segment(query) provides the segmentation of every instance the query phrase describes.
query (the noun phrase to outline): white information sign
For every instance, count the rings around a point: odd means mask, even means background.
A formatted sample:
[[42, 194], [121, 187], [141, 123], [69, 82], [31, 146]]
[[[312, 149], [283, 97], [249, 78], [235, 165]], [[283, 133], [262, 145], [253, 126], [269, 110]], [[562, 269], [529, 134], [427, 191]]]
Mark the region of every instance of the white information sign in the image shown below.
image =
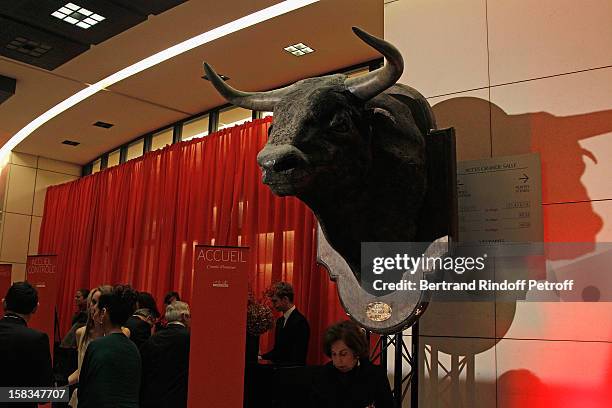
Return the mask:
[[465, 242], [543, 242], [541, 190], [541, 168], [539, 155], [534, 153], [524, 155], [497, 157], [457, 163], [458, 204], [459, 210], [459, 240]]

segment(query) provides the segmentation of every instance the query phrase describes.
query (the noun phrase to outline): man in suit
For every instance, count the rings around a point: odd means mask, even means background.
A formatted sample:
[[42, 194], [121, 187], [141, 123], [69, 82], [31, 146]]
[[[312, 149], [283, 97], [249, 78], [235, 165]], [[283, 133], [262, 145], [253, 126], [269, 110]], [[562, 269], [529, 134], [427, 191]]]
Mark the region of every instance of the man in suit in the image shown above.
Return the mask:
[[305, 365], [306, 361], [310, 331], [309, 325], [306, 319], [296, 308], [294, 302], [294, 293], [293, 288], [289, 283], [283, 282], [279, 282], [274, 285], [270, 294], [270, 298], [274, 308], [284, 314], [276, 321], [275, 336], [275, 342], [272, 350], [262, 355], [262, 359], [269, 360], [278, 365]]
[[189, 329], [191, 320], [189, 307], [186, 302], [174, 301], [166, 307], [165, 316], [168, 322], [167, 327], [149, 338], [140, 348], [142, 363], [142, 374], [140, 404], [140, 408], [185, 408], [187, 403], [190, 339]]
[[155, 322], [155, 318], [150, 310], [145, 308], [137, 309], [131, 317], [127, 321], [124, 326], [130, 330], [130, 338], [139, 349], [143, 343], [151, 337], [151, 332]]
[[[48, 387], [52, 385], [53, 377], [49, 341], [47, 334], [28, 328], [27, 323], [38, 307], [38, 295], [36, 289], [27, 282], [16, 282], [9, 289], [3, 301], [5, 315], [0, 321], [0, 361], [2, 361], [2, 369], [0, 369], [0, 387]], [[37, 407], [35, 403], [16, 405], [12, 403], [0, 403], [0, 407]]]

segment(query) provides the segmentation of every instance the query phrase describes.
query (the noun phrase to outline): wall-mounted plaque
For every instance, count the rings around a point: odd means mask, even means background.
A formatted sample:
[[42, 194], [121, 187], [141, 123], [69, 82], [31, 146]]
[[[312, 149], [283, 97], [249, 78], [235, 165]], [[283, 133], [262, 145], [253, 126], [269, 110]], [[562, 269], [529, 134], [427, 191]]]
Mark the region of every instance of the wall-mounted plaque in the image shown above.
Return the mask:
[[524, 155], [497, 157], [457, 163], [457, 178], [459, 221], [459, 240], [466, 242], [470, 241], [487, 242], [543, 242], [541, 186], [541, 168], [539, 154], [533, 153]]

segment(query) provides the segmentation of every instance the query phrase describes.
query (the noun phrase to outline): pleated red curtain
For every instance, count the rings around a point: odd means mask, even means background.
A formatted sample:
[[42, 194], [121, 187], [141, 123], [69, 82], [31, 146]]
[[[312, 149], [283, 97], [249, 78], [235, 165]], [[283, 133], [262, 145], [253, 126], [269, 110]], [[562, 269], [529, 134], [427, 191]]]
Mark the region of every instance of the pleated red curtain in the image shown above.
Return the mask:
[[[254, 261], [249, 278], [253, 292], [257, 298], [275, 281], [284, 280], [292, 283], [295, 289], [297, 306], [306, 316], [311, 324], [310, 363], [320, 363], [323, 359], [321, 337], [327, 326], [346, 317], [337, 298], [335, 287], [330, 281], [325, 270], [316, 264], [315, 218], [308, 208], [297, 199], [275, 197], [261, 182], [255, 156], [266, 140], [271, 117], [214, 133], [204, 138], [180, 143], [147, 154], [140, 158], [69, 183], [48, 188], [39, 241], [39, 253], [57, 254], [60, 274], [57, 303], [62, 331], [67, 331], [74, 308], [72, 295], [79, 287], [94, 287], [101, 284], [129, 283], [139, 290], [151, 292], [160, 303], [166, 291], [177, 290], [188, 302], [196, 295], [192, 291], [194, 245], [200, 244], [250, 246]], [[272, 337], [270, 333], [263, 337], [262, 347], [265, 351], [271, 345]], [[228, 299], [229, 303], [247, 299]]]

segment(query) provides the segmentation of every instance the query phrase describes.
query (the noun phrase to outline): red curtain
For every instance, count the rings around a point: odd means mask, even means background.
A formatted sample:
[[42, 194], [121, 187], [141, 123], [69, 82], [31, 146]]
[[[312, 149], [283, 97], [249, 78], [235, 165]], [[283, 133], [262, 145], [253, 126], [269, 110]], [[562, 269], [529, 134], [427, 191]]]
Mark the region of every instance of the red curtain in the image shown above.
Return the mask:
[[[275, 281], [284, 280], [292, 283], [295, 289], [297, 306], [305, 315], [312, 326], [308, 363], [320, 363], [323, 359], [321, 337], [327, 326], [346, 317], [339, 303], [334, 285], [329, 281], [326, 271], [316, 264], [315, 218], [308, 208], [297, 199], [276, 197], [261, 182], [255, 156], [265, 143], [272, 118], [266, 118], [215, 133], [204, 138], [175, 144], [147, 154], [140, 158], [69, 183], [48, 188], [39, 241], [39, 253], [57, 254], [60, 274], [57, 304], [62, 332], [67, 331], [74, 308], [72, 295], [79, 287], [94, 287], [101, 284], [129, 283], [139, 290], [151, 292], [160, 303], [168, 290], [176, 290], [188, 301], [197, 294], [191, 293], [193, 273], [193, 254], [195, 244], [238, 245], [250, 246], [254, 261], [249, 279], [256, 298]], [[267, 350], [272, 344], [272, 334], [268, 333], [262, 340], [262, 350]], [[228, 298], [228, 302], [245, 300]]]

